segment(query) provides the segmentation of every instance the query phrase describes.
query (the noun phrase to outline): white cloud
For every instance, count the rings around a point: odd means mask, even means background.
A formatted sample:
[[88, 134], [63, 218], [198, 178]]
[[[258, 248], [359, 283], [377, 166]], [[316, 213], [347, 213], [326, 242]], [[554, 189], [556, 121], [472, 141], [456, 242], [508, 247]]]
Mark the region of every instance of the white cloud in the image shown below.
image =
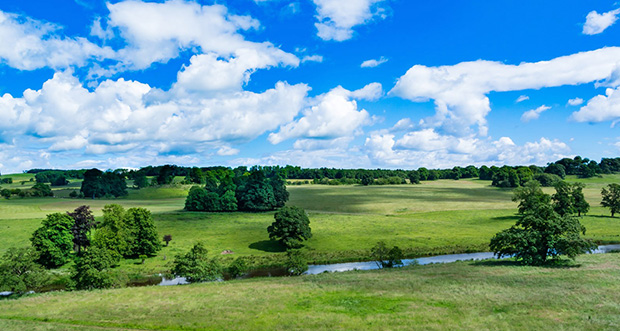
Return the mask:
[[606, 29], [612, 25], [616, 22], [620, 13], [620, 9], [616, 9], [599, 15], [596, 11], [591, 11], [586, 17], [586, 21], [583, 27], [582, 33], [588, 35], [593, 35], [602, 33]]
[[589, 100], [585, 106], [581, 107], [579, 111], [573, 113], [571, 117], [574, 120], [580, 122], [594, 122], [613, 121], [614, 123], [620, 120], [620, 92], [616, 89], [608, 88], [605, 95], [598, 95]]
[[486, 117], [491, 109], [487, 94], [493, 91], [499, 92], [512, 91], [569, 85], [576, 85], [610, 79], [618, 69], [620, 54], [620, 47], [609, 47], [534, 63], [522, 63], [518, 65], [509, 65], [497, 62], [484, 61], [464, 62], [451, 66], [429, 67], [417, 65], [409, 69], [406, 74], [399, 78], [395, 86], [389, 93], [416, 102], [434, 100], [436, 107], [435, 117], [425, 119], [423, 124], [428, 127], [439, 127], [450, 133], [464, 135], [470, 134], [471, 126], [477, 126], [479, 134], [484, 136], [488, 132]]
[[524, 122], [528, 122], [532, 120], [538, 119], [541, 113], [545, 111], [550, 109], [552, 107], [550, 107], [543, 105], [539, 107], [538, 108], [527, 111], [522, 114], [521, 121]]
[[218, 155], [223, 156], [229, 156], [236, 155], [241, 151], [238, 149], [232, 148], [228, 146], [222, 146], [217, 152]]
[[371, 21], [374, 17], [380, 16], [385, 11], [378, 5], [385, 0], [348, 0], [344, 1], [338, 0], [313, 0], [317, 8], [317, 17], [318, 21], [315, 25], [318, 31], [318, 35], [321, 39], [325, 40], [344, 41], [352, 38], [355, 26], [366, 24]]
[[518, 103], [525, 101], [530, 99], [529, 96], [525, 95], [522, 95], [518, 97], [515, 102]]
[[325, 94], [318, 96], [311, 103], [310, 107], [305, 109], [302, 117], [295, 121], [287, 124], [280, 127], [279, 131], [270, 134], [268, 140], [273, 144], [277, 144], [285, 140], [293, 138], [312, 139], [320, 139], [327, 140], [353, 136], [360, 133], [361, 126], [370, 123], [370, 116], [366, 110], [358, 110], [356, 101], [350, 98], [359, 98], [372, 99], [376, 97], [378, 92], [382, 90], [380, 84], [376, 83], [372, 83], [357, 91], [350, 91], [338, 86]]
[[520, 165], [535, 164], [542, 165], [567, 156], [571, 149], [561, 141], [542, 138], [538, 141], [526, 143], [520, 146], [515, 144], [509, 137], [503, 137], [495, 141], [488, 139], [480, 139], [472, 136], [464, 138], [438, 134], [431, 129], [424, 130], [411, 132], [399, 139], [393, 134], [378, 132], [371, 133], [365, 143], [365, 148], [369, 158], [374, 166], [414, 168], [425, 167], [433, 169], [440, 168], [450, 168], [456, 165], [463, 166], [472, 165]]
[[14, 68], [22, 70], [32, 70], [47, 67], [58, 69], [74, 66], [84, 66], [88, 60], [114, 57], [114, 51], [107, 47], [100, 47], [83, 38], [70, 38], [59, 36], [58, 33], [62, 30], [61, 26], [35, 20], [17, 15], [0, 11], [0, 57], [1, 61]]
[[378, 66], [388, 61], [388, 59], [384, 57], [379, 58], [381, 59], [373, 59], [367, 60], [363, 62], [362, 63], [360, 67], [363, 68], [373, 68]]
[[576, 98], [572, 99], [569, 99], [568, 101], [568, 105], [573, 106], [578, 106], [582, 104], [583, 104], [584, 100], [581, 98]]
[[304, 56], [301, 61], [302, 63], [309, 62], [316, 62], [320, 63], [323, 62], [323, 56], [319, 55], [307, 55], [309, 56]]

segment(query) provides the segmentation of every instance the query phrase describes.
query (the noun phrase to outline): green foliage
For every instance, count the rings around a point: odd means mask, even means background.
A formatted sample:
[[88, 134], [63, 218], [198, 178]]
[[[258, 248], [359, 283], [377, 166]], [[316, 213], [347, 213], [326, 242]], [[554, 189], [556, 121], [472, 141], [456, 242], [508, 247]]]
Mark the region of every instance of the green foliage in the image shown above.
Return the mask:
[[581, 216], [587, 214], [590, 208], [589, 203], [585, 199], [583, 191], [584, 187], [585, 189], [585, 184], [581, 183], [573, 183], [572, 196], [574, 203], [574, 208], [580, 217]]
[[74, 283], [75, 288], [81, 290], [86, 290], [108, 288], [114, 287], [116, 280], [111, 270], [116, 261], [114, 257], [110, 255], [109, 251], [103, 248], [93, 246], [76, 257], [72, 273], [71, 278]]
[[302, 274], [308, 270], [308, 263], [306, 258], [303, 253], [299, 250], [287, 250], [287, 259], [285, 263], [285, 267], [288, 273], [291, 275], [297, 276]]
[[110, 204], [103, 207], [103, 220], [96, 230], [93, 237], [92, 245], [107, 250], [110, 255], [115, 261], [119, 261], [122, 256], [128, 256], [132, 254], [131, 247], [132, 238], [129, 227], [126, 223], [125, 211], [122, 206], [115, 204]]
[[227, 270], [231, 278], [238, 278], [243, 276], [247, 274], [249, 267], [246, 257], [238, 257], [231, 263]]
[[63, 265], [69, 261], [73, 247], [73, 237], [71, 230], [73, 224], [73, 220], [69, 215], [58, 213], [47, 215], [47, 218], [42, 222], [42, 226], [35, 231], [31, 239], [32, 245], [39, 254], [38, 262], [43, 265], [49, 268], [55, 268]]
[[207, 195], [208, 191], [203, 188], [197, 186], [193, 186], [190, 190], [186, 199], [184, 209], [190, 211], [205, 211], [207, 208], [207, 201], [208, 197]]
[[74, 212], [69, 212], [67, 213], [74, 221], [71, 231], [73, 235], [73, 241], [75, 250], [79, 253], [83, 248], [90, 246], [90, 232], [96, 225], [94, 216], [90, 210], [89, 206], [83, 205], [74, 210]]
[[274, 216], [275, 220], [267, 229], [271, 240], [277, 240], [287, 248], [293, 248], [300, 247], [303, 240], [311, 239], [312, 235], [311, 230], [309, 225], [310, 221], [305, 211], [301, 208], [295, 206], [291, 207], [287, 206], [276, 212]]
[[371, 250], [371, 257], [376, 263], [379, 268], [391, 268], [403, 265], [402, 260], [404, 257], [404, 253], [399, 247], [395, 246], [389, 249], [384, 242], [378, 242]]
[[41, 183], [37, 183], [30, 189], [31, 193], [30, 194], [34, 197], [44, 197], [53, 196], [53, 193], [50, 186], [46, 184]]
[[160, 170], [158, 175], [156, 178], [156, 183], [160, 185], [164, 185], [173, 183], [175, 173], [174, 172], [175, 167], [170, 165], [164, 165]]
[[576, 211], [574, 206], [575, 202], [572, 192], [572, 185], [563, 181], [562, 181], [555, 184], [556, 193], [552, 195], [553, 206], [556, 213], [557, 213], [561, 216], [574, 214]]
[[590, 251], [597, 247], [590, 241], [582, 238], [581, 234], [585, 235], [586, 228], [578, 220], [567, 213], [563, 216], [559, 215], [551, 204], [549, 196], [543, 193], [540, 188], [530, 182], [519, 192], [521, 202], [519, 206], [520, 218], [511, 228], [499, 232], [491, 239], [490, 248], [498, 257], [512, 256], [522, 263], [529, 265], [540, 265], [546, 263], [549, 257], [555, 259], [560, 256], [565, 255], [574, 260], [576, 256]]
[[245, 211], [264, 211], [273, 210], [276, 204], [273, 188], [270, 184], [264, 173], [260, 169], [252, 172], [249, 176], [245, 177], [243, 182], [237, 187], [236, 196], [238, 203], [238, 209]]
[[85, 197], [99, 198], [110, 195], [116, 197], [128, 195], [125, 178], [124, 174], [113, 172], [102, 172], [97, 169], [92, 169], [84, 172], [84, 179], [81, 186], [81, 191]]
[[222, 265], [215, 259], [209, 259], [207, 250], [202, 243], [197, 243], [185, 254], [181, 254], [176, 256], [173, 262], [171, 273], [178, 276], [187, 278], [185, 279], [190, 282], [212, 281], [222, 278]]
[[544, 187], [551, 187], [553, 186], [562, 180], [562, 178], [554, 174], [544, 173], [540, 173], [533, 176], [533, 179], [537, 181]]
[[165, 235], [163, 236], [163, 240], [166, 244], [166, 247], [168, 247], [169, 243], [172, 239], [172, 235]]
[[198, 167], [194, 167], [189, 170], [189, 171], [185, 179], [185, 182], [189, 183], [200, 184], [204, 184], [205, 182], [205, 177], [202, 170]]
[[601, 205], [605, 207], [610, 209], [611, 217], [615, 217], [613, 216], [620, 211], [620, 185], [615, 183], [613, 183], [604, 188], [603, 188], [601, 192], [602, 196], [602, 200]]
[[365, 186], [371, 185], [374, 181], [374, 179], [372, 175], [368, 173], [364, 173], [361, 178], [361, 184]]
[[518, 208], [518, 212], [522, 214], [527, 210], [532, 210], [536, 206], [540, 204], [548, 204], [551, 200], [550, 195], [544, 194], [539, 183], [536, 181], [531, 181], [527, 183], [526, 182], [525, 186], [519, 188], [514, 191], [512, 201], [519, 202]]
[[144, 208], [141, 208], [129, 208], [125, 214], [125, 222], [130, 234], [131, 240], [128, 244], [130, 245], [130, 256], [144, 255], [153, 256], [161, 249], [161, 243], [150, 211]]
[[139, 172], [134, 176], [134, 180], [133, 183], [134, 187], [139, 188], [137, 189], [143, 188], [149, 186], [149, 182], [145, 173], [143, 172]]
[[49, 277], [43, 267], [36, 262], [39, 257], [38, 253], [31, 247], [19, 248], [12, 247], [7, 250], [0, 260], [0, 291], [9, 291], [17, 293], [24, 293], [31, 290], [35, 290], [48, 283]]
[[0, 190], [0, 195], [2, 195], [5, 199], [9, 199], [11, 196], [12, 195], [11, 190], [5, 188], [5, 189]]

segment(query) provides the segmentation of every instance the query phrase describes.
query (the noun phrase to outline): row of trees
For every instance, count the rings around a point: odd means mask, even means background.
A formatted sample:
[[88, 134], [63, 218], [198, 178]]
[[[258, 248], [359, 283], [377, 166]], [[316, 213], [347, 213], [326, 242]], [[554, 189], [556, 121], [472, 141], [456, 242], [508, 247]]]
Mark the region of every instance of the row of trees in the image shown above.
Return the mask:
[[251, 212], [273, 210], [284, 206], [289, 196], [284, 178], [278, 174], [270, 174], [261, 169], [256, 169], [238, 176], [231, 170], [216, 173], [208, 172], [204, 179], [205, 187], [195, 186], [191, 188], [185, 203], [185, 209], [189, 211], [234, 211], [239, 210]]

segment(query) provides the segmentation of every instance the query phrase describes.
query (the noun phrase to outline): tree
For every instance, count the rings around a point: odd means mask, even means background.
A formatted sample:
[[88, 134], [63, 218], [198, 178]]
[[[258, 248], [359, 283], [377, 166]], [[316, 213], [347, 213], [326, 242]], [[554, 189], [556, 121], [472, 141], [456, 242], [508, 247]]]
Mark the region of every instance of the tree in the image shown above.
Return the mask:
[[146, 174], [144, 172], [140, 171], [135, 175], [133, 185], [138, 189], [143, 188], [148, 186], [149, 184]]
[[601, 205], [610, 209], [612, 218], [615, 214], [620, 211], [620, 185], [613, 183], [604, 188], [603, 188], [601, 192], [602, 196], [602, 200]]
[[222, 266], [217, 260], [208, 258], [208, 251], [200, 241], [194, 245], [186, 254], [176, 256], [173, 262], [171, 273], [181, 277], [185, 277], [187, 281], [192, 282], [210, 281], [222, 278]]
[[163, 236], [163, 240], [166, 244], [166, 248], [167, 247], [169, 246], [169, 242], [172, 240], [172, 236], [170, 235], [165, 235]]
[[573, 183], [572, 195], [574, 202], [574, 209], [578, 214], [579, 218], [583, 214], [587, 214], [590, 207], [589, 203], [585, 199], [583, 191], [585, 184], [581, 183]]
[[530, 265], [540, 265], [546, 263], [549, 257], [555, 259], [564, 254], [573, 260], [579, 254], [587, 253], [596, 248], [592, 242], [581, 237], [587, 229], [574, 217], [569, 215], [561, 216], [553, 210], [553, 206], [549, 203], [541, 203], [526, 209], [516, 223], [510, 228], [497, 233], [491, 240], [490, 245], [491, 250], [500, 258], [504, 256], [512, 256], [522, 263]]
[[98, 227], [93, 236], [92, 245], [107, 250], [110, 255], [115, 261], [119, 261], [122, 256], [127, 256], [131, 255], [131, 245], [132, 239], [131, 234], [126, 223], [125, 211], [122, 206], [115, 204], [110, 204], [103, 207], [103, 221]]
[[243, 276], [247, 274], [249, 269], [249, 268], [246, 257], [237, 257], [231, 264], [228, 268], [227, 270], [231, 278], [238, 278]]
[[283, 207], [289, 198], [289, 193], [286, 189], [286, 180], [279, 174], [275, 174], [277, 175], [269, 179], [269, 183], [271, 186], [273, 192], [274, 198], [275, 204], [274, 202], [273, 208], [279, 208]]
[[10, 198], [12, 194], [10, 190], [5, 188], [5, 189], [0, 190], [0, 195], [1, 195], [6, 199], [10, 199]]
[[50, 186], [46, 184], [42, 183], [37, 183], [31, 188], [32, 196], [37, 197], [42, 197], [53, 196], [53, 193]]
[[85, 197], [99, 198], [109, 195], [116, 197], [127, 195], [127, 188], [124, 174], [115, 172], [102, 172], [97, 169], [89, 169], [84, 174], [84, 179], [81, 187], [81, 191]]
[[89, 236], [91, 229], [96, 226], [95, 218], [87, 205], [82, 205], [74, 210], [74, 212], [69, 212], [67, 213], [74, 221], [71, 231], [73, 235], [73, 239], [74, 247], [75, 251], [79, 254], [83, 248], [90, 246], [90, 236]]
[[160, 170], [158, 175], [156, 179], [157, 184], [161, 185], [170, 184], [173, 182], [174, 178], [174, 166], [168, 165], [164, 165]]
[[115, 283], [115, 279], [110, 270], [116, 262], [113, 256], [110, 255], [108, 250], [98, 247], [92, 247], [76, 258], [71, 278], [76, 288], [80, 290], [87, 290], [113, 287]]
[[388, 248], [384, 242], [378, 242], [371, 250], [371, 257], [376, 263], [379, 268], [391, 268], [403, 265], [402, 260], [404, 258], [404, 254], [400, 248], [396, 246]]
[[267, 229], [271, 240], [277, 240], [287, 248], [295, 248], [301, 246], [301, 241], [309, 239], [313, 236], [309, 225], [309, 219], [305, 211], [301, 208], [295, 206], [291, 207], [287, 206], [276, 212], [274, 216], [275, 220]]
[[543, 193], [539, 183], [535, 181], [531, 181], [527, 183], [526, 182], [525, 186], [515, 189], [513, 196], [512, 201], [519, 202], [518, 208], [518, 212], [522, 214], [527, 210], [532, 210], [536, 206], [540, 204], [548, 204], [551, 200], [550, 196]]
[[32, 245], [39, 254], [38, 262], [48, 268], [55, 268], [63, 265], [69, 261], [73, 246], [73, 236], [71, 229], [73, 225], [73, 220], [69, 215], [58, 213], [47, 215], [47, 218], [42, 222], [42, 226], [35, 231], [31, 239]]
[[130, 255], [134, 256], [141, 255], [154, 256], [161, 248], [161, 243], [149, 209], [139, 208], [129, 208], [125, 214], [126, 219], [125, 223], [129, 230], [132, 240], [130, 243]]
[[205, 182], [205, 178], [201, 168], [196, 167], [192, 167], [189, 171], [185, 179], [186, 182], [191, 183], [200, 184], [204, 184]]
[[365, 186], [366, 186], [370, 185], [374, 183], [374, 178], [371, 174], [367, 173], [364, 173], [361, 177], [361, 184]]
[[408, 177], [409, 179], [411, 184], [419, 184], [420, 182], [420, 173], [419, 175], [418, 171], [411, 171], [408, 173]]
[[35, 261], [39, 258], [38, 254], [32, 247], [18, 248], [10, 247], [4, 254], [0, 260], [0, 291], [10, 291], [16, 293], [24, 293], [30, 290], [38, 289], [48, 282], [49, 277], [42, 266]]
[[573, 214], [576, 212], [574, 205], [575, 205], [575, 201], [572, 192], [572, 185], [563, 181], [560, 181], [555, 185], [556, 193], [552, 195], [551, 199], [552, 199], [555, 212], [561, 216]]
[[272, 186], [270, 184], [263, 171], [259, 170], [255, 170], [250, 173], [241, 185], [238, 185], [236, 193], [236, 197], [238, 202], [238, 206], [240, 210], [255, 212], [258, 211], [265, 211], [272, 210], [276, 207], [276, 202]]

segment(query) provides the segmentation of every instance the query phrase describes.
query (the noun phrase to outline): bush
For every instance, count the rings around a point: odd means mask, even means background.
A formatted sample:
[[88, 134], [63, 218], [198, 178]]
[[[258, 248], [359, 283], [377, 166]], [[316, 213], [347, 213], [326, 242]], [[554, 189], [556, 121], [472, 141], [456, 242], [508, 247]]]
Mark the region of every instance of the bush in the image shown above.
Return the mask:
[[117, 280], [113, 273], [110, 270], [115, 263], [114, 257], [105, 249], [93, 246], [79, 255], [75, 261], [71, 278], [76, 289], [83, 290], [99, 289], [115, 287], [117, 284]]
[[215, 259], [209, 259], [207, 250], [202, 243], [197, 243], [185, 254], [176, 256], [173, 262], [173, 268], [171, 269], [171, 273], [181, 277], [185, 277], [187, 281], [192, 282], [210, 281], [217, 280], [222, 278], [222, 265]]
[[0, 291], [9, 291], [17, 293], [24, 293], [30, 290], [35, 290], [43, 286], [49, 281], [49, 277], [42, 266], [35, 262], [39, 257], [37, 252], [30, 246], [25, 248], [9, 248], [2, 257], [0, 261]]
[[249, 269], [248, 262], [247, 264], [246, 258], [242, 257], [238, 257], [238, 258], [234, 260], [228, 268], [228, 273], [230, 274], [231, 278], [238, 278], [243, 276], [246, 275]]
[[404, 256], [403, 251], [399, 247], [395, 246], [389, 249], [384, 242], [378, 242], [371, 250], [371, 257], [376, 263], [379, 268], [391, 268], [403, 265], [402, 260]]
[[298, 250], [287, 250], [287, 260], [285, 265], [287, 272], [291, 275], [300, 275], [308, 270], [308, 264], [306, 259], [302, 252]]

